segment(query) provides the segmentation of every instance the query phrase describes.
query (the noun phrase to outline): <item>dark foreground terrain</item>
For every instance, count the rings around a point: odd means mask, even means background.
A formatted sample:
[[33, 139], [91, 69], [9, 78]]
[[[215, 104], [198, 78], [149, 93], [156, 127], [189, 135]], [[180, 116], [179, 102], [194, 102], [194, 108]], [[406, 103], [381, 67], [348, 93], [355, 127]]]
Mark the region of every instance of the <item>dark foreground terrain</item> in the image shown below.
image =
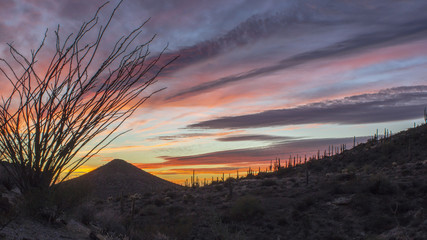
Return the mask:
[[[386, 139], [370, 140], [340, 154], [288, 168], [281, 168], [271, 173], [254, 174], [242, 179], [232, 179], [197, 188], [186, 188], [151, 179], [152, 188], [134, 186], [126, 188], [120, 186], [127, 181], [96, 179], [106, 187], [96, 185], [93, 179], [86, 177], [74, 184], [67, 184], [48, 200], [38, 204], [39, 198], [31, 198], [35, 204], [28, 205], [28, 198], [14, 192], [10, 182], [4, 179], [1, 187], [0, 210], [0, 239], [226, 239], [421, 239], [427, 239], [427, 124], [395, 135]], [[114, 165], [115, 174], [123, 170], [137, 175], [131, 165], [121, 160], [115, 160], [103, 167]], [[107, 189], [109, 196], [102, 194], [103, 189]]]

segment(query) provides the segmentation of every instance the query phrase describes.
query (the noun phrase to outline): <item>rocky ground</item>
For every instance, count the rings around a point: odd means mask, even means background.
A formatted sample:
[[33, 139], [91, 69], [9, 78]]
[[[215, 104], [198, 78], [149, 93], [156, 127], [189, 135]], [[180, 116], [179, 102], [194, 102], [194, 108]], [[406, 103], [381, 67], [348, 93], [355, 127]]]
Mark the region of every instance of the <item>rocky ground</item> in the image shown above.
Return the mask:
[[332, 157], [328, 157], [291, 168], [283, 168], [273, 173], [265, 173], [240, 179], [233, 179], [197, 188], [170, 188], [155, 192], [144, 192], [133, 194], [127, 194], [101, 199], [89, 199], [76, 194], [76, 190], [65, 192], [69, 195], [80, 196], [73, 204], [58, 204], [46, 212], [35, 217], [20, 213], [24, 205], [15, 204], [23, 197], [4, 186], [0, 204], [0, 239], [262, 239], [427, 239], [427, 124], [395, 135], [386, 139], [372, 140]]

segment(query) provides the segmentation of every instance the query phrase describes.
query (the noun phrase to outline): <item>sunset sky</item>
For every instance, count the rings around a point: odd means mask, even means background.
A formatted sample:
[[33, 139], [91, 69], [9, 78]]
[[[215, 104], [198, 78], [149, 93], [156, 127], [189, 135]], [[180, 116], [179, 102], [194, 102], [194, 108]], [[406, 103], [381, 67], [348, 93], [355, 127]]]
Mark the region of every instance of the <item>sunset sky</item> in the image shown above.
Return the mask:
[[[165, 59], [175, 56], [180, 56], [160, 77], [153, 90], [168, 87], [151, 98], [121, 129], [131, 131], [118, 139], [78, 171], [85, 172], [116, 158], [123, 159], [162, 178], [181, 183], [195, 169], [200, 178], [252, 168], [264, 167], [276, 158], [288, 159], [290, 155], [311, 155], [319, 150], [323, 152], [330, 145], [346, 144], [351, 147], [355, 135], [360, 143], [377, 130], [381, 133], [386, 128], [395, 133], [423, 122], [424, 109], [427, 105], [427, 0], [262, 0], [199, 0], [125, 0], [120, 7], [110, 27], [101, 52], [107, 52], [116, 40], [150, 18], [144, 29], [141, 42], [157, 34], [151, 48], [154, 55], [168, 44]], [[104, 1], [70, 0], [2, 0], [0, 4], [0, 58], [9, 56], [6, 43], [11, 43], [25, 54], [37, 48], [48, 28], [47, 49], [53, 48], [53, 32], [59, 23], [64, 35], [75, 32], [83, 21], [89, 20]], [[114, 0], [102, 10], [101, 16], [108, 16], [118, 1]], [[0, 83], [4, 85], [8, 82], [0, 77]]]

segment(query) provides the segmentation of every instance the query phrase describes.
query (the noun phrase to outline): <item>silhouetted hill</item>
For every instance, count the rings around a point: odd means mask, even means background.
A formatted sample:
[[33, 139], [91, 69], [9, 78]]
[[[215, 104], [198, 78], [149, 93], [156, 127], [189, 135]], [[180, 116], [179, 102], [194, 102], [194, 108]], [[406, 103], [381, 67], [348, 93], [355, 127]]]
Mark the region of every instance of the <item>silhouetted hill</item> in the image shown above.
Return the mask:
[[93, 196], [99, 198], [106, 198], [110, 196], [116, 197], [122, 194], [126, 195], [130, 194], [152, 192], [160, 191], [165, 189], [181, 187], [180, 186], [157, 177], [140, 169], [129, 163], [123, 160], [116, 159], [88, 173], [63, 183], [66, 184], [74, 184], [85, 185], [89, 187]]

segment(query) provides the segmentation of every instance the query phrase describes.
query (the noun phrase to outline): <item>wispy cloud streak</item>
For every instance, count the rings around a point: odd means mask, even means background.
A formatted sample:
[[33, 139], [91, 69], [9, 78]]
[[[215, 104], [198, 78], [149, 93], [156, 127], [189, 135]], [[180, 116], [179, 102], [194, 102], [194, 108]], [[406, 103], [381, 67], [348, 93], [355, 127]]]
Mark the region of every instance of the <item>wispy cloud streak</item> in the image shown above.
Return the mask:
[[335, 43], [329, 46], [311, 51], [305, 52], [282, 60], [276, 64], [265, 67], [255, 69], [236, 75], [229, 76], [208, 82], [200, 84], [178, 93], [166, 99], [169, 100], [190, 95], [193, 95], [219, 88], [225, 85], [251, 78], [262, 76], [266, 74], [270, 74], [280, 70], [283, 70], [315, 60], [335, 57], [353, 53], [363, 51], [381, 44], [386, 45], [393, 45], [403, 39], [406, 41], [411, 37], [416, 38], [427, 35], [427, 19], [424, 20], [405, 24], [391, 29], [362, 34], [347, 40]]
[[223, 129], [253, 128], [277, 126], [319, 123], [354, 124], [372, 123], [385, 122], [414, 119], [422, 117], [422, 112], [427, 102], [427, 85], [422, 86], [402, 87], [384, 90], [377, 93], [352, 96], [337, 100], [332, 100], [314, 103], [293, 108], [266, 111], [258, 113], [238, 116], [220, 118], [196, 123], [188, 126], [188, 128]]
[[225, 142], [242, 141], [277, 141], [294, 140], [297, 138], [293, 137], [282, 136], [264, 135], [257, 135], [244, 134], [240, 135], [237, 135], [219, 138], [216, 139], [216, 140]]
[[[171, 157], [172, 156], [163, 156], [164, 162], [160, 163], [140, 164], [139, 167], [148, 169], [163, 168], [191, 166], [195, 166], [216, 165], [221, 164], [230, 167], [247, 167], [251, 165], [262, 164], [278, 157], [286, 158], [291, 155], [294, 156], [298, 155], [301, 156], [313, 154], [316, 154], [319, 149], [322, 153], [331, 145], [339, 146], [341, 144], [346, 144], [350, 147], [353, 142], [353, 138], [325, 138], [323, 139], [306, 139], [289, 142], [283, 142], [277, 143], [264, 147], [258, 147], [237, 149], [212, 152], [203, 154], [195, 155]], [[365, 141], [369, 137], [358, 137], [356, 141], [361, 142]]]

